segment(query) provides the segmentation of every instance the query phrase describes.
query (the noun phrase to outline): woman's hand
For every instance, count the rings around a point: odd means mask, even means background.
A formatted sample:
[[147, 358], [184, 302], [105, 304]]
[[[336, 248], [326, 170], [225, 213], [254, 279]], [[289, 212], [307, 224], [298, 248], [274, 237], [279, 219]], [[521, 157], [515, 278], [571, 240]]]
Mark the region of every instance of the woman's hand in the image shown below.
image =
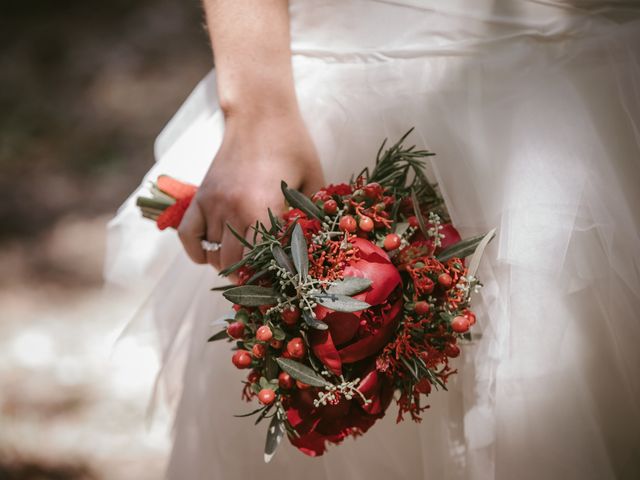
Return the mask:
[[[322, 170], [315, 149], [300, 115], [295, 111], [275, 115], [261, 115], [259, 119], [228, 116], [222, 144], [193, 201], [188, 209], [178, 230], [181, 241], [192, 260], [198, 263], [209, 263], [219, 269], [224, 269], [241, 259], [243, 247], [226, 226], [231, 225], [238, 233], [246, 235], [248, 229], [257, 219], [268, 225], [267, 207], [275, 213], [282, 213], [284, 202], [279, 183], [283, 180], [292, 187], [309, 194], [318, 190], [323, 184]], [[201, 245], [201, 239], [222, 243], [221, 249], [216, 252], [204, 252]]]
[[[284, 205], [280, 184], [283, 179], [292, 187], [311, 194], [323, 185], [322, 172], [316, 151], [301, 117], [296, 98], [291, 59], [288, 0], [203, 0], [215, 59], [217, 88], [220, 105], [225, 115], [225, 131], [222, 144], [195, 198], [186, 212], [178, 231], [187, 253], [197, 263], [209, 263], [221, 270], [241, 259], [242, 245], [226, 227], [227, 222], [241, 235], [247, 235], [247, 228], [259, 220], [266, 224], [269, 207], [275, 213], [280, 213]], [[204, 252], [201, 245], [202, 239], [223, 244], [218, 252]]]

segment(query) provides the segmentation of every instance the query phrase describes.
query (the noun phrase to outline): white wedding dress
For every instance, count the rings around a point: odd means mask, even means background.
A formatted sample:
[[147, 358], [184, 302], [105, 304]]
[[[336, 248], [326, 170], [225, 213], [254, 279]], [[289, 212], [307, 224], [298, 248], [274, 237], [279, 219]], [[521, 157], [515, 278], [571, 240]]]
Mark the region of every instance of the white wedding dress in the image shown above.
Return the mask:
[[[434, 392], [423, 422], [396, 425], [394, 408], [362, 438], [349, 439], [320, 458], [308, 458], [284, 442], [273, 461], [265, 466], [262, 456], [266, 425], [231, 416], [251, 409], [239, 399], [243, 373], [231, 366], [229, 343], [206, 343], [213, 322], [229, 310], [229, 304], [208, 289], [222, 282], [210, 268], [190, 264], [173, 231], [160, 232], [137, 212], [132, 194], [110, 226], [106, 276], [109, 281], [140, 292], [141, 303], [135, 322], [149, 322], [156, 326], [164, 365], [158, 389], [176, 404], [175, 440], [168, 471], [169, 479], [451, 479], [640, 479], [640, 2], [628, 0], [293, 0], [291, 6], [293, 63], [300, 106], [330, 182], [340, 182], [371, 162], [383, 138], [396, 139], [413, 125], [417, 128], [408, 141], [436, 152], [432, 173], [439, 182], [455, 224], [467, 236], [499, 228], [480, 271], [485, 287], [476, 299], [481, 336], [454, 362], [460, 373], [453, 379], [449, 392]], [[202, 81], [156, 141], [156, 163], [145, 180], [164, 173], [198, 184], [222, 140], [224, 121], [216, 99], [213, 72]]]

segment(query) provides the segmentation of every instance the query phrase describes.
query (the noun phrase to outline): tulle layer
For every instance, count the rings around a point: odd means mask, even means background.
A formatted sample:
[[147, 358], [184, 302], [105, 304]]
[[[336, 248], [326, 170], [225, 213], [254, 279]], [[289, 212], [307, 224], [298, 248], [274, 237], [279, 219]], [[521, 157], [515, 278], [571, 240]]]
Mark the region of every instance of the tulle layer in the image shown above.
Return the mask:
[[[386, 1], [293, 2], [294, 66], [299, 102], [330, 182], [343, 181], [372, 161], [383, 137], [393, 141], [414, 125], [409, 141], [437, 152], [431, 173], [439, 182], [455, 224], [465, 236], [499, 228], [479, 273], [486, 286], [476, 298], [480, 335], [463, 352], [449, 392], [436, 392], [422, 424], [396, 424], [393, 411], [363, 437], [333, 449], [321, 459], [308, 459], [286, 444], [268, 467], [262, 463], [263, 431], [248, 420], [231, 417], [251, 408], [240, 401], [241, 374], [231, 366], [228, 344], [205, 344], [213, 322], [230, 307], [208, 289], [219, 282], [213, 271], [190, 264], [173, 232], [159, 232], [136, 212], [133, 193], [111, 224], [106, 278], [129, 288], [138, 287], [143, 301], [137, 317], [156, 324], [169, 393], [178, 403], [170, 478], [286, 478], [327, 479], [432, 478], [477, 479], [578, 478], [583, 479], [640, 478], [639, 452], [640, 438], [640, 350], [636, 345], [640, 337], [640, 189], [636, 188], [640, 179], [640, 23], [620, 13], [632, 12], [632, 4], [608, 8], [604, 1], [579, 11], [568, 3], [512, 2], [535, 10], [535, 4], [562, 10], [562, 19], [470, 8], [477, 2]], [[215, 97], [215, 80], [212, 73], [199, 85], [156, 142], [157, 163], [147, 176], [148, 180], [163, 172], [198, 184], [221, 142], [225, 125]], [[454, 23], [429, 23], [439, 18]]]

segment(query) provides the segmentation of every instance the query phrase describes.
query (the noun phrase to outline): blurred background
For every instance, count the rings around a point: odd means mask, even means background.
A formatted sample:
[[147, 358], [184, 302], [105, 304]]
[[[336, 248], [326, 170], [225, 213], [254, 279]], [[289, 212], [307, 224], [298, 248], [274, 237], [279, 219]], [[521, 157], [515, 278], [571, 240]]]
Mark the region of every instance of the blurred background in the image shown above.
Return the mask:
[[153, 350], [131, 338], [115, 342], [126, 323], [127, 296], [103, 292], [101, 275], [106, 223], [152, 163], [153, 139], [212, 64], [199, 0], [66, 0], [62, 2], [34, 0], [28, 2], [4, 1], [0, 9], [0, 273], [0, 479], [134, 479], [161, 479], [168, 447], [169, 421], [161, 410], [152, 423], [145, 418], [157, 363]]

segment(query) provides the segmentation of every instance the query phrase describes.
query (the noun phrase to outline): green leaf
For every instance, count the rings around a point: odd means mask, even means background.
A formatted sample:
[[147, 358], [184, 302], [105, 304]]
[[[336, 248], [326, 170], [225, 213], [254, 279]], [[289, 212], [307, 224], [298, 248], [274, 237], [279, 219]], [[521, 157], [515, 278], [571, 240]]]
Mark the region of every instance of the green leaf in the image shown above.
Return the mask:
[[278, 298], [275, 292], [270, 288], [253, 285], [243, 285], [245, 286], [234, 287], [223, 292], [223, 296], [228, 300], [235, 304], [252, 307], [264, 305], [269, 305], [277, 303]]
[[211, 336], [207, 341], [207, 342], [211, 342], [225, 339], [229, 339], [226, 329], [225, 329]]
[[468, 273], [469, 276], [475, 276], [485, 249], [491, 240], [495, 237], [496, 230], [495, 228], [486, 234], [475, 250], [469, 264]]
[[306, 196], [296, 190], [288, 188], [286, 182], [282, 181], [281, 184], [281, 189], [285, 198], [291, 207], [299, 209], [308, 215], [315, 218], [320, 219], [324, 216], [321, 210]]
[[309, 367], [291, 359], [279, 357], [276, 360], [281, 369], [291, 375], [294, 379], [311, 386], [320, 387], [332, 386], [332, 384], [323, 378], [310, 368]]
[[230, 284], [231, 285], [227, 285], [216, 287], [211, 288], [210, 291], [223, 291], [236, 287], [236, 285]]
[[414, 378], [419, 381], [420, 379], [419, 375], [418, 374], [417, 369], [415, 365], [412, 365], [410, 361], [403, 357], [401, 357], [402, 362], [403, 362]]
[[486, 236], [483, 234], [465, 239], [455, 244], [448, 247], [438, 254], [436, 257], [439, 261], [444, 262], [454, 257], [461, 258], [465, 258], [475, 252], [478, 246]]
[[337, 294], [351, 296], [360, 293], [370, 287], [372, 283], [372, 281], [366, 278], [346, 276], [341, 280], [334, 283], [327, 289], [327, 294]]
[[266, 407], [260, 414], [254, 423], [254, 425], [258, 425], [267, 415], [271, 409], [274, 405], [273, 402], [272, 404]]
[[278, 374], [278, 366], [276, 362], [274, 357], [270, 353], [266, 355], [265, 365], [265, 369], [264, 374], [267, 380], [272, 380], [276, 378]]
[[257, 280], [268, 273], [269, 273], [269, 271], [265, 269], [259, 271], [254, 274], [247, 280], [245, 284], [252, 284]]
[[419, 227], [421, 231], [426, 238], [429, 238], [428, 230], [427, 229], [420, 209], [420, 205], [418, 197], [416, 192], [413, 188], [411, 191], [411, 197], [413, 205], [414, 212], [416, 217], [418, 221]]
[[227, 222], [226, 221], [226, 226], [230, 231], [243, 245], [249, 249], [252, 249], [254, 246], [241, 235]]
[[318, 330], [324, 330], [328, 329], [328, 325], [325, 323], [318, 320], [312, 316], [312, 314], [306, 311], [303, 311], [302, 314], [305, 323], [311, 327]]
[[232, 415], [237, 418], [242, 418], [252, 416], [265, 409], [266, 407], [263, 406], [251, 412], [244, 414], [238, 414]]
[[273, 457], [285, 433], [285, 428], [283, 420], [278, 415], [274, 415], [270, 423], [268, 430], [265, 444], [264, 459], [265, 463], [269, 463]]
[[273, 334], [273, 339], [281, 341], [285, 340], [286, 336], [285, 331], [281, 328], [276, 326], [272, 328]]
[[280, 223], [279, 219], [275, 216], [270, 208], [268, 208], [268, 213], [270, 220], [271, 225], [271, 229], [274, 230], [280, 228]]
[[309, 265], [307, 244], [300, 224], [296, 224], [293, 231], [291, 239], [291, 247], [293, 262], [297, 270], [300, 275], [301, 279], [307, 278]]
[[313, 297], [316, 301], [325, 307], [340, 312], [354, 312], [366, 309], [370, 307], [368, 303], [355, 299], [345, 295], [333, 294], [315, 294]]
[[291, 260], [282, 247], [279, 244], [275, 243], [271, 246], [271, 252], [276, 262], [280, 267], [285, 269], [294, 275], [296, 272], [295, 268]]
[[154, 199], [146, 197], [137, 197], [136, 202], [136, 206], [143, 208], [148, 208], [163, 211], [170, 206], [176, 202], [174, 201], [162, 200], [158, 199]]

